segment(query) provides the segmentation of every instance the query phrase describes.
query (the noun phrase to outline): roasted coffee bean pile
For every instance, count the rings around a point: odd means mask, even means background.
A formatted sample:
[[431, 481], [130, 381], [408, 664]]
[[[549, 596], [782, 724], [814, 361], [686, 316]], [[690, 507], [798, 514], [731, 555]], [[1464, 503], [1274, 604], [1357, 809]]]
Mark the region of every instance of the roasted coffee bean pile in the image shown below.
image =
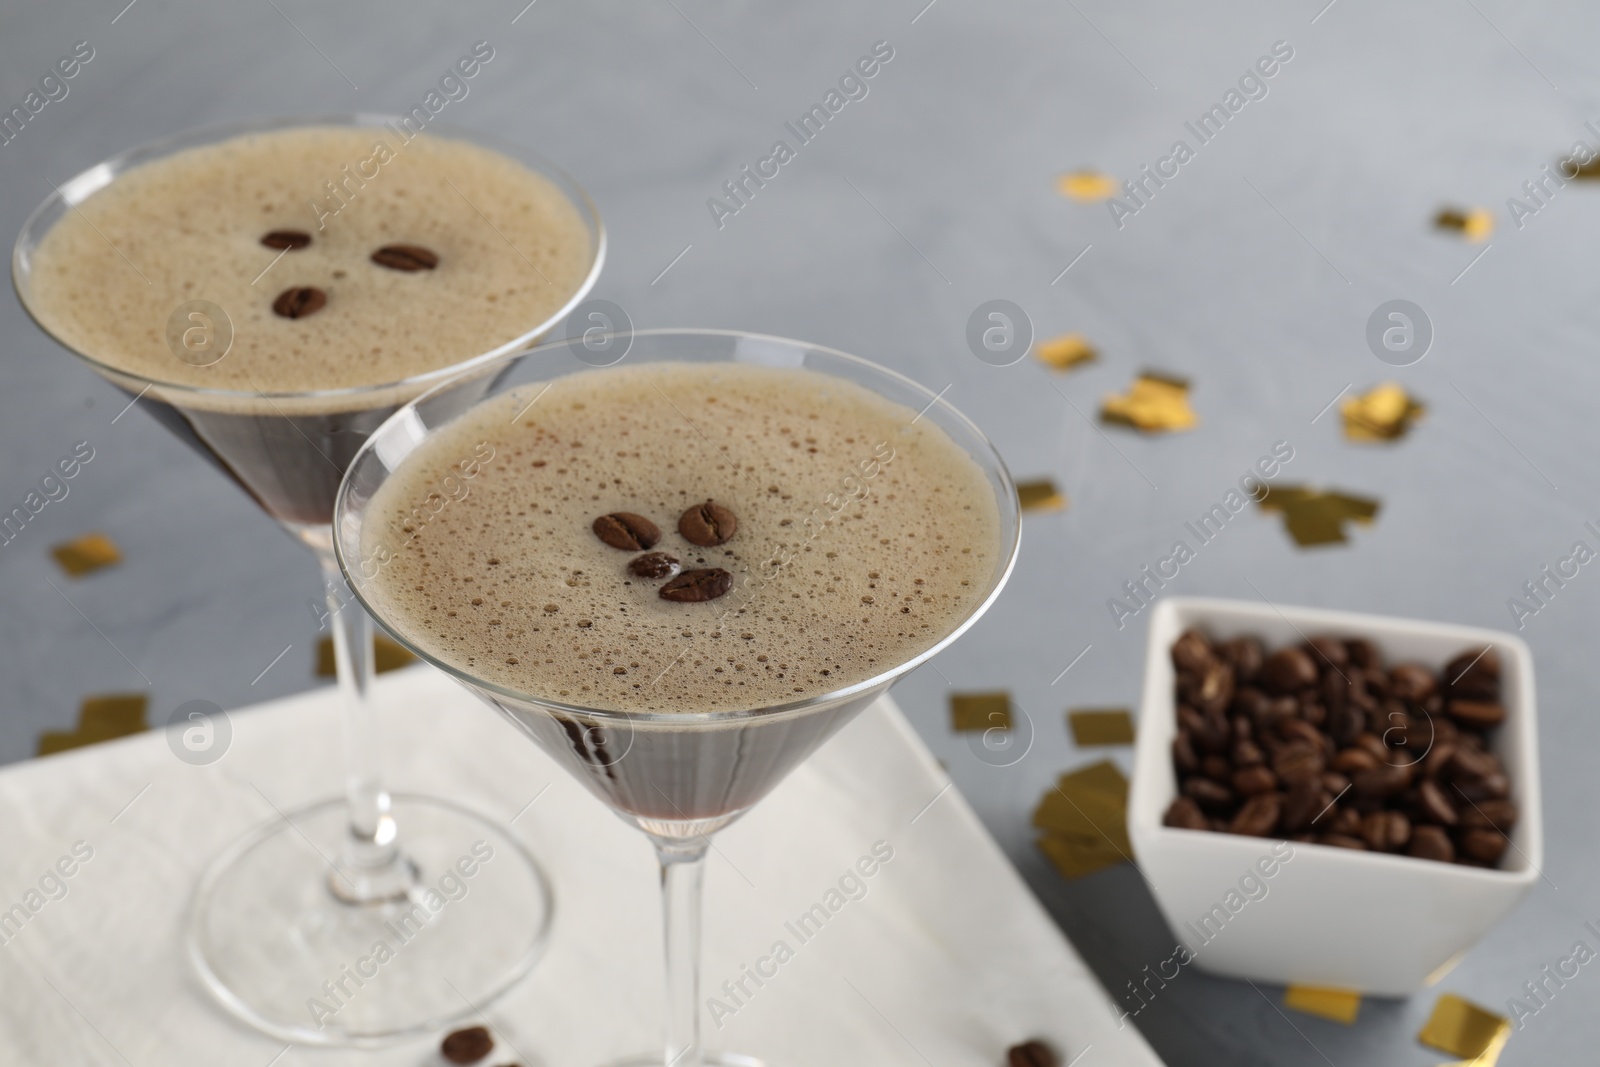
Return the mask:
[[[657, 594], [663, 599], [681, 603], [707, 602], [725, 595], [732, 587], [732, 575], [722, 568], [682, 569], [679, 560], [667, 552], [649, 552], [632, 560], [628, 567], [629, 573], [643, 579], [668, 579]], [[714, 547], [724, 544], [734, 536], [738, 526], [737, 518], [730, 509], [710, 499], [685, 510], [678, 520], [678, 531], [685, 540], [698, 547]], [[615, 512], [595, 518], [591, 530], [608, 545], [626, 552], [652, 549], [661, 539], [661, 530], [648, 518], [630, 512]]]
[[1173, 644], [1178, 722], [1172, 753], [1181, 791], [1165, 813], [1165, 825], [1409, 855], [1494, 868], [1508, 847], [1507, 834], [1519, 817], [1504, 767], [1488, 745], [1489, 733], [1506, 718], [1500, 698], [1500, 664], [1494, 650], [1467, 649], [1438, 672], [1414, 662], [1388, 666], [1368, 639], [1318, 636], [1268, 655], [1259, 639], [1243, 637], [1217, 643], [1191, 628]]

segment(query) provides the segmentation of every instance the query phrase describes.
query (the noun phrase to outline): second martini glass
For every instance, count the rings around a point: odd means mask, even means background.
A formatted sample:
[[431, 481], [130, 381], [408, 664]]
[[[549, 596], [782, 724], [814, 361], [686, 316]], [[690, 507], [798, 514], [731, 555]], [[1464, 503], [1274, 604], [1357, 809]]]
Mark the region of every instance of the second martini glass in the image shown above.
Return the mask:
[[[344, 796], [275, 816], [218, 857], [203, 875], [192, 906], [188, 951], [203, 981], [226, 1007], [260, 1029], [300, 1043], [369, 1046], [427, 1032], [477, 1011], [529, 971], [543, 947], [552, 909], [546, 877], [509, 827], [448, 800], [387, 791], [380, 772], [371, 685], [374, 672], [371, 620], [349, 596], [335, 560], [329, 524], [339, 479], [368, 436], [403, 403], [450, 377], [465, 396], [480, 395], [491, 385], [497, 357], [521, 347], [561, 320], [590, 290], [604, 261], [605, 236], [593, 204], [573, 179], [535, 155], [482, 136], [431, 124], [424, 137], [467, 142], [514, 159], [554, 186], [576, 209], [588, 240], [587, 264], [579, 283], [557, 309], [490, 350], [399, 382], [330, 391], [254, 393], [212, 389], [130, 373], [52, 330], [36, 307], [37, 250], [53, 226], [131, 169], [191, 149], [249, 135], [317, 126], [369, 130], [373, 138], [403, 143], [402, 120], [371, 114], [248, 122], [186, 133], [117, 156], [63, 183], [27, 220], [13, 252], [13, 280], [20, 299], [39, 324], [235, 481], [316, 556], [324, 577], [342, 707], [339, 724], [344, 756]], [[194, 365], [205, 366], [216, 313], [201, 306], [180, 351], [195, 351]]]
[[[712, 834], [742, 816], [812, 752], [900, 678], [954, 641], [994, 602], [1013, 567], [1020, 534], [1016, 491], [1002, 460], [974, 425], [939, 397], [893, 372], [848, 354], [796, 341], [733, 332], [666, 330], [642, 332], [619, 345], [629, 363], [740, 364], [809, 371], [863, 387], [906, 411], [902, 434], [924, 419], [968, 458], [995, 503], [994, 542], [975, 547], [993, 561], [986, 573], [974, 575], [970, 607], [913, 656], [882, 664], [881, 672], [819, 696], [741, 710], [640, 712], [605, 710], [506, 687], [429, 652], [421, 615], [400, 612], [386, 584], [397, 524], [380, 492], [396, 472], [431, 471], [443, 451], [429, 446], [457, 424], [486, 434], [501, 426], [508, 406], [530, 412], [529, 427], [539, 422], [541, 385], [578, 372], [604, 376], [578, 343], [546, 345], [510, 359], [484, 399], [443, 388], [403, 408], [373, 436], [355, 459], [340, 491], [334, 529], [339, 560], [358, 597], [397, 637], [519, 725], [530, 738], [615, 812], [648, 835], [659, 859], [663, 902], [666, 991], [664, 1042], [659, 1052], [627, 1061], [626, 1067], [759, 1067], [759, 1061], [735, 1054], [706, 1055], [701, 1044], [698, 987], [703, 867]], [[501, 545], [482, 544], [514, 569], [537, 569]], [[460, 578], [427, 552], [440, 590]], [[844, 614], [832, 638], [855, 639]], [[460, 654], [492, 659], [488, 648], [464, 648]], [[713, 457], [702, 475], [711, 481], [719, 462]]]

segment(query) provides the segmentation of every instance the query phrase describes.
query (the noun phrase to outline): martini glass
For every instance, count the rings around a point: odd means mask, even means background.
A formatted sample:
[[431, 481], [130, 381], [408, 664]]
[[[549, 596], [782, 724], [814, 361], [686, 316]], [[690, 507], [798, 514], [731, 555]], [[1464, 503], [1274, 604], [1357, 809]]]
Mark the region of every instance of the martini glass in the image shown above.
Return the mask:
[[[634, 713], [593, 709], [501, 687], [428, 654], [374, 595], [388, 549], [386, 533], [364, 536], [374, 495], [414, 451], [482, 399], [445, 386], [405, 406], [375, 433], [353, 461], [340, 492], [334, 528], [339, 561], [358, 598], [396, 637], [500, 711], [609, 807], [648, 836], [659, 859], [663, 904], [666, 992], [664, 1043], [659, 1052], [625, 1061], [627, 1067], [749, 1067], [761, 1062], [739, 1054], [706, 1055], [699, 1032], [698, 974], [703, 870], [711, 835], [747, 812], [805, 758], [899, 679], [954, 641], [995, 601], [1013, 566], [1019, 538], [1019, 509], [1014, 485], [1000, 457], [976, 427], [944, 400], [899, 374], [844, 353], [796, 341], [734, 332], [667, 330], [544, 345], [508, 359], [487, 396], [595, 368], [595, 349], [633, 361], [732, 362], [813, 370], [861, 385], [933, 422], [978, 464], [994, 493], [1000, 518], [993, 570], [969, 614], [923, 651], [889, 670], [831, 693], [776, 706], [713, 712]], [[383, 531], [382, 520], [373, 512], [371, 530]]]
[[[404, 380], [341, 390], [265, 393], [211, 389], [132, 374], [51, 335], [238, 484], [316, 556], [323, 576], [338, 679], [345, 794], [298, 810], [276, 810], [274, 817], [220, 854], [203, 874], [191, 906], [187, 949], [201, 980], [225, 1007], [257, 1028], [294, 1043], [372, 1047], [432, 1031], [471, 1014], [524, 976], [543, 950], [553, 905], [546, 876], [509, 827], [449, 800], [386, 790], [381, 777], [371, 687], [374, 671], [371, 621], [348, 595], [334, 555], [330, 525], [340, 478], [369, 435], [403, 404], [449, 379], [442, 392], [482, 397], [501, 368], [500, 357], [525, 346], [561, 320], [589, 291], [602, 268], [606, 239], [595, 206], [572, 178], [536, 155], [480, 134], [430, 123], [423, 137], [465, 141], [515, 159], [553, 184], [577, 210], [587, 233], [590, 254], [582, 281], [561, 307], [493, 349]], [[239, 136], [308, 126], [371, 129], [375, 137], [405, 143], [398, 118], [363, 114], [257, 120], [183, 133], [118, 155], [64, 182], [30, 215], [14, 247], [13, 281], [21, 303], [48, 334], [52, 331], [33, 306], [35, 250], [54, 224], [130, 169], [175, 153]], [[378, 941], [390, 949], [374, 959]]]

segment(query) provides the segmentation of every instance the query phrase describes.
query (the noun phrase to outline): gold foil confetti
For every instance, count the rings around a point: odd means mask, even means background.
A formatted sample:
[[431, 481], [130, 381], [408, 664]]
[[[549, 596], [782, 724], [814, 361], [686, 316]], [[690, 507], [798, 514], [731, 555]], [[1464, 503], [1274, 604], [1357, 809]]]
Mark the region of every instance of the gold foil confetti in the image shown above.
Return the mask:
[[1132, 744], [1134, 738], [1134, 728], [1130, 711], [1125, 708], [1107, 708], [1099, 709], [1086, 708], [1069, 710], [1068, 719], [1074, 743], [1079, 746], [1118, 745]]
[[994, 728], [1009, 730], [1012, 726], [1009, 694], [1003, 691], [998, 692], [951, 695], [950, 702], [952, 728], [959, 732], [983, 731]]
[[1398, 383], [1384, 382], [1363, 395], [1359, 394], [1344, 401], [1340, 410], [1347, 439], [1358, 441], [1385, 441], [1399, 439], [1407, 433], [1413, 424], [1425, 411], [1425, 407], [1406, 393]]
[[1276, 510], [1283, 513], [1285, 528], [1300, 547], [1347, 542], [1344, 525], [1347, 520], [1370, 525], [1381, 507], [1379, 501], [1336, 492], [1325, 492], [1301, 486], [1273, 486], [1258, 504], [1265, 510]]
[[1065, 510], [1068, 503], [1067, 498], [1059, 492], [1054, 483], [1047, 479], [1020, 482], [1016, 485], [1021, 510], [1025, 512], [1053, 512]]
[[1492, 1067], [1511, 1032], [1511, 1024], [1509, 1020], [1448, 992], [1440, 996], [1426, 1024], [1417, 1036], [1418, 1042], [1483, 1067]]
[[[417, 659], [413, 654], [386, 635], [376, 634], [374, 641], [374, 661], [375, 673], [380, 674], [407, 666]], [[336, 666], [332, 635], [321, 637], [318, 646], [315, 673], [317, 677], [336, 677]]]
[[1073, 879], [1130, 860], [1132, 850], [1126, 827], [1127, 781], [1115, 765], [1105, 760], [1061, 776], [1056, 786], [1042, 798], [1033, 815], [1032, 824], [1042, 831], [1037, 843], [1064, 878]]
[[1170, 432], [1192, 428], [1198, 421], [1188, 402], [1189, 382], [1154, 372], [1142, 372], [1125, 396], [1111, 395], [1103, 399], [1101, 409], [1102, 422], [1131, 426], [1145, 432]]
[[1494, 217], [1488, 209], [1476, 208], [1464, 210], [1453, 208], [1446, 208], [1439, 211], [1435, 217], [1434, 224], [1436, 228], [1460, 233], [1466, 240], [1480, 242], [1486, 239], [1492, 234], [1494, 226]]
[[1057, 180], [1057, 190], [1063, 195], [1079, 201], [1103, 201], [1116, 195], [1118, 187], [1114, 178], [1096, 171], [1085, 169], [1064, 173]]
[[148, 696], [140, 693], [87, 696], [80, 704], [76, 729], [70, 732], [46, 731], [39, 736], [37, 754], [42, 756], [148, 730], [146, 719]]
[[1295, 1010], [1349, 1025], [1355, 1022], [1361, 1006], [1362, 996], [1358, 991], [1290, 984], [1287, 988], [1284, 1000], [1285, 1006]]
[[1041, 342], [1034, 346], [1033, 352], [1036, 359], [1057, 370], [1065, 371], [1098, 360], [1098, 352], [1082, 334], [1072, 333]]
[[122, 556], [116, 544], [107, 534], [95, 532], [52, 546], [51, 553], [57, 563], [69, 577], [78, 578], [98, 570], [121, 562]]

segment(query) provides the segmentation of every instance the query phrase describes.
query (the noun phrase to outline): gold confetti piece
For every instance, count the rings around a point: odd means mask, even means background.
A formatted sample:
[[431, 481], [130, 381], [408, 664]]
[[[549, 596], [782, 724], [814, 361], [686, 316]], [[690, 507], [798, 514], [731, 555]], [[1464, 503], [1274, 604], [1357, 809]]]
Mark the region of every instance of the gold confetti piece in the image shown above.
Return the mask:
[[1494, 226], [1494, 217], [1488, 209], [1476, 208], [1465, 210], [1446, 208], [1439, 211], [1434, 220], [1435, 227], [1442, 230], [1451, 230], [1459, 233], [1469, 241], [1480, 242], [1492, 234]]
[[[1440, 996], [1426, 1024], [1416, 1037], [1422, 1044], [1486, 1067], [1494, 1062], [1510, 1033], [1511, 1025], [1509, 1020], [1448, 992]], [[1491, 1053], [1495, 1059], [1484, 1060]]]
[[1032, 481], [1018, 483], [1016, 487], [1021, 508], [1025, 512], [1055, 512], [1065, 510], [1068, 503], [1067, 498], [1059, 492], [1054, 483], [1046, 478]]
[[1362, 995], [1356, 991], [1291, 984], [1287, 988], [1283, 1005], [1292, 1009], [1349, 1025], [1355, 1022], [1361, 1006]]
[[146, 719], [148, 698], [145, 694], [133, 693], [87, 697], [80, 703], [76, 729], [72, 731], [44, 731], [39, 738], [36, 755], [42, 756], [148, 730]]
[[1114, 178], [1096, 171], [1084, 169], [1063, 174], [1058, 178], [1057, 189], [1063, 195], [1079, 201], [1103, 201], [1116, 195], [1118, 188]]
[[1134, 729], [1130, 711], [1124, 708], [1088, 709], [1068, 710], [1068, 720], [1075, 744], [1080, 746], [1119, 745], [1131, 744], [1134, 739]]
[[1072, 333], [1035, 344], [1033, 351], [1036, 359], [1057, 370], [1065, 371], [1098, 360], [1098, 352], [1082, 334]]
[[1275, 510], [1283, 512], [1285, 528], [1300, 547], [1346, 542], [1344, 523], [1348, 520], [1370, 525], [1380, 508], [1380, 502], [1337, 492], [1325, 492], [1301, 486], [1273, 486], [1258, 504], [1265, 510]]
[[1002, 691], [987, 693], [951, 695], [950, 702], [952, 728], [959, 732], [983, 731], [996, 728], [1006, 730], [1011, 728], [1010, 694]]
[[1142, 372], [1125, 396], [1109, 395], [1102, 400], [1101, 417], [1103, 422], [1131, 426], [1145, 432], [1170, 432], [1192, 428], [1198, 421], [1188, 402], [1188, 381], [1153, 372]]
[[1033, 814], [1033, 825], [1039, 829], [1068, 837], [1079, 837], [1108, 843], [1129, 852], [1126, 825], [1127, 781], [1115, 764], [1108, 761], [1100, 761], [1062, 776], [1053, 789], [1045, 793]]
[[1425, 407], [1407, 394], [1398, 383], [1384, 382], [1365, 394], [1360, 394], [1344, 401], [1341, 410], [1345, 435], [1348, 439], [1360, 441], [1386, 441], [1401, 438], [1408, 432], [1412, 425], [1425, 411]]
[[51, 550], [52, 556], [69, 577], [78, 578], [105, 567], [119, 563], [122, 557], [116, 544], [106, 534], [96, 532], [53, 546]]
[[[411, 652], [386, 635], [376, 634], [374, 641], [374, 661], [375, 673], [380, 674], [407, 666], [417, 659]], [[319, 640], [315, 673], [317, 677], [336, 677], [336, 665], [332, 635], [327, 635]]]
[[1073, 880], [1128, 861], [1129, 856], [1110, 849], [1083, 848], [1054, 835], [1044, 835], [1037, 839], [1038, 847], [1043, 851], [1063, 878]]

